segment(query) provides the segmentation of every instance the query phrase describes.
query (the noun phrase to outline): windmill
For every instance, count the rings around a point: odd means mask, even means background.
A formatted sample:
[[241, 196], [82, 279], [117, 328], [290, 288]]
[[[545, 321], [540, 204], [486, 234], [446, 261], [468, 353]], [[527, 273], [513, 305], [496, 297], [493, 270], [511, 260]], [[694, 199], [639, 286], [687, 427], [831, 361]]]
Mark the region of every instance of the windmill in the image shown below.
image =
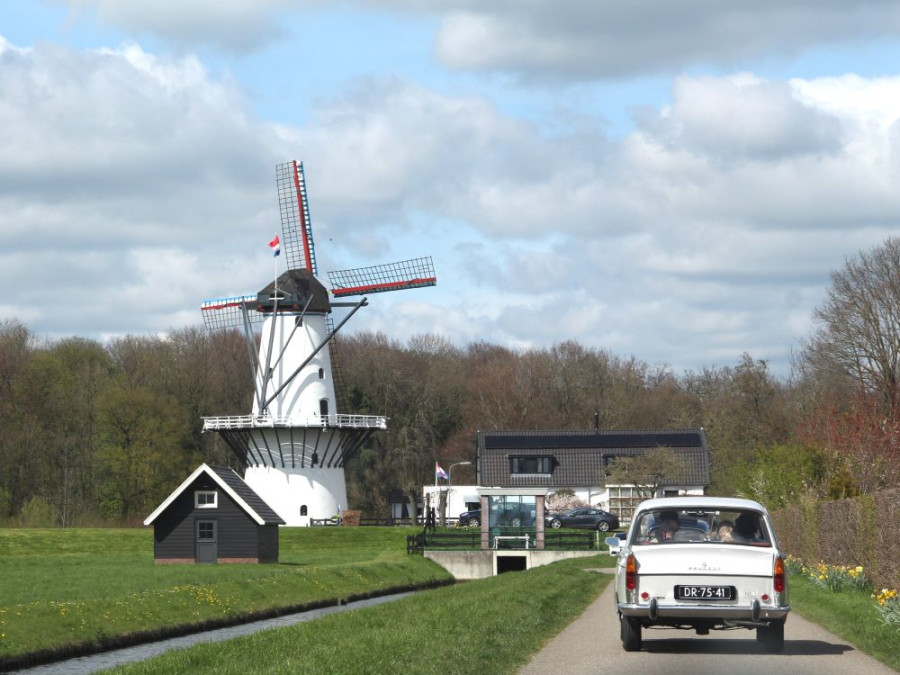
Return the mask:
[[[256, 294], [205, 301], [200, 308], [208, 330], [240, 328], [246, 341], [254, 390], [252, 409], [249, 415], [205, 417], [203, 430], [217, 432], [244, 466], [246, 482], [291, 526], [310, 524], [310, 519], [331, 518], [347, 505], [344, 465], [375, 431], [387, 429], [386, 417], [340, 413], [338, 407], [341, 388], [334, 380], [340, 374], [334, 349], [336, 334], [357, 311], [368, 304], [366, 294], [430, 286], [437, 284], [431, 257], [327, 273], [334, 301], [319, 280], [303, 165], [295, 161], [276, 166], [276, 182], [287, 270]], [[331, 311], [338, 306], [350, 311], [335, 327]], [[258, 348], [254, 334], [258, 326], [260, 335]], [[359, 300], [336, 300], [361, 295]]]

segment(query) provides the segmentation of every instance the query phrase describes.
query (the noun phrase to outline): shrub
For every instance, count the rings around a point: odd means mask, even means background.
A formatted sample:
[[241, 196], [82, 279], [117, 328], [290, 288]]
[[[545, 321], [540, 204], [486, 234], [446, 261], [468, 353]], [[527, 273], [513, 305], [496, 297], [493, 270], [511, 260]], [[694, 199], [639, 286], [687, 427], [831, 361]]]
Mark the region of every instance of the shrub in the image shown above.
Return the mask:
[[30, 528], [43, 528], [54, 527], [59, 524], [56, 509], [46, 500], [41, 497], [36, 496], [31, 498], [25, 503], [17, 517], [16, 523], [19, 527]]

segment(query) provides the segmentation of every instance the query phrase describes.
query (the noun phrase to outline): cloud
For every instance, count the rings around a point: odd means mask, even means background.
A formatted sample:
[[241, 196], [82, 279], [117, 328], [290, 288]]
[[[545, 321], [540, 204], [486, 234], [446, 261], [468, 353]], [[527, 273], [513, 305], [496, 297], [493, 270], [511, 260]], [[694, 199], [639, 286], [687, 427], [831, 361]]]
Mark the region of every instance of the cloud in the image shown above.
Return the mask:
[[210, 45], [231, 51], [248, 52], [259, 48], [271, 40], [284, 37], [285, 33], [279, 26], [278, 19], [288, 10], [299, 3], [294, 0], [190, 0], [130, 0], [123, 2], [116, 0], [44, 0], [49, 4], [68, 6], [73, 19], [81, 19], [90, 14], [100, 22], [110, 24], [133, 35], [154, 35], [167, 42], [186, 48], [194, 49], [202, 45]]
[[437, 42], [438, 57], [450, 67], [465, 70], [507, 72], [523, 80], [564, 82], [623, 78], [645, 73], [677, 73], [695, 64], [712, 64], [731, 69], [753, 57], [795, 54], [809, 47], [898, 36], [900, 19], [894, 4], [886, 0], [867, 0], [851, 3], [836, 2], [810, 3], [797, 0], [742, 0], [725, 3], [695, 0], [672, 3], [639, 0], [625, 3], [612, 0], [571, 0], [561, 3], [546, 3], [539, 0], [507, 1], [486, 3], [454, 2], [442, 4], [443, 19]]
[[211, 259], [193, 252], [235, 257], [234, 245], [247, 244], [248, 225], [274, 211], [275, 202], [268, 191], [273, 163], [274, 131], [249, 117], [244, 101], [229, 82], [212, 80], [195, 58], [165, 59], [152, 56], [133, 44], [118, 50], [78, 50], [46, 44], [23, 50], [4, 41], [0, 45], [0, 144], [5, 148], [0, 163], [0, 283], [19, 305], [33, 330], [94, 334], [104, 322], [106, 331], [163, 329], [172, 309], [156, 305], [155, 298], [208, 292], [213, 290]]
[[900, 16], [891, 0], [830, 1], [813, 3], [798, 0], [739, 0], [725, 3], [706, 0], [686, 0], [676, 3], [660, 3], [653, 0], [565, 0], [553, 3], [537, 0], [351, 0], [338, 3], [315, 0], [127, 0], [44, 0], [50, 4], [68, 6], [72, 21], [92, 17], [134, 36], [151, 35], [186, 50], [209, 45], [228, 51], [243, 53], [257, 51], [289, 35], [293, 26], [325, 13], [344, 11], [348, 4], [366, 12], [385, 12], [395, 16], [436, 17], [440, 26], [435, 37], [435, 53], [440, 61], [454, 70], [509, 74], [522, 82], [560, 83], [624, 78], [647, 73], [675, 74], [697, 64], [733, 69], [761, 56], [792, 55], [814, 47], [896, 38], [900, 32]]
[[670, 105], [643, 113], [628, 136], [616, 141], [590, 125], [546, 131], [534, 122], [512, 116], [482, 96], [441, 93], [400, 78], [365, 78], [311, 107], [303, 125], [270, 125], [255, 117], [241, 91], [227, 79], [212, 77], [194, 57], [157, 57], [132, 44], [116, 50], [77, 50], [45, 44], [24, 50], [4, 42], [0, 44], [0, 141], [7, 150], [0, 160], [0, 281], [5, 291], [3, 313], [18, 316], [36, 331], [53, 335], [161, 332], [197, 315], [202, 299], [258, 291], [267, 281], [271, 263], [265, 245], [277, 225], [273, 165], [294, 157], [305, 160], [321, 269], [385, 262], [409, 251], [434, 255], [440, 287], [375, 297], [354, 329], [383, 329], [395, 338], [436, 330], [456, 341], [482, 340], [517, 346], [542, 346], [568, 339], [680, 368], [703, 360], [735, 361], [743, 351], [784, 362], [834, 269], [856, 251], [878, 243], [900, 225], [898, 133], [900, 78], [770, 81], [751, 74], [676, 78]]

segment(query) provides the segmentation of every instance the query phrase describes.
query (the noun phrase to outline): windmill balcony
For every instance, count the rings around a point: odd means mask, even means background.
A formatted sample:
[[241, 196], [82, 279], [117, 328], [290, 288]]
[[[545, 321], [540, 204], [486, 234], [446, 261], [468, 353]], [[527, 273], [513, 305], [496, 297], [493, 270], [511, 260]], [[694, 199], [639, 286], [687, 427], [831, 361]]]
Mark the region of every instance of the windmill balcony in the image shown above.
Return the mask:
[[387, 429], [387, 418], [382, 416], [338, 414], [324, 416], [316, 414], [303, 417], [297, 416], [286, 416], [252, 415], [204, 417], [203, 431], [212, 431], [263, 428], [297, 428], [301, 427], [314, 428], [360, 428]]

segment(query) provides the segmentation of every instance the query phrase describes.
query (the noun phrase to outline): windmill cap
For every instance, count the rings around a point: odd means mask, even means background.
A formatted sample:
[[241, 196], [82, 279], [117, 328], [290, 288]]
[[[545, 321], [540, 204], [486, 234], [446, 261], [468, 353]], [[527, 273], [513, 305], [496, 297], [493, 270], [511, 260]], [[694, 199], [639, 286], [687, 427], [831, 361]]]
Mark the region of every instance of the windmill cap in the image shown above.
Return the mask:
[[[310, 271], [301, 269], [293, 269], [281, 274], [277, 280], [278, 295], [277, 300], [277, 305], [279, 309], [302, 311], [311, 297], [312, 299], [307, 308], [307, 312], [330, 313], [331, 307], [327, 290]], [[276, 298], [273, 297], [276, 283], [273, 282], [262, 289], [257, 295], [257, 311], [266, 312], [271, 312], [276, 305]]]

